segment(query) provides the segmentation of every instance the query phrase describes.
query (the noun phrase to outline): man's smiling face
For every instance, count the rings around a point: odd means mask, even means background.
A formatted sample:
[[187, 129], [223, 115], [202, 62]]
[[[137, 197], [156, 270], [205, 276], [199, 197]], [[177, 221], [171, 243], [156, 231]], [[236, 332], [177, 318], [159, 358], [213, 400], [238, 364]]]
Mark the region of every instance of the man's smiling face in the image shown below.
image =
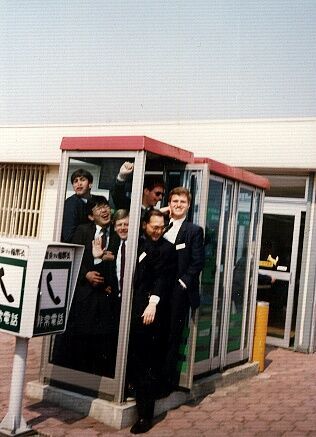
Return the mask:
[[180, 219], [185, 218], [190, 207], [190, 204], [186, 195], [184, 194], [173, 194], [169, 202], [170, 212], [170, 214], [171, 218], [176, 219]]

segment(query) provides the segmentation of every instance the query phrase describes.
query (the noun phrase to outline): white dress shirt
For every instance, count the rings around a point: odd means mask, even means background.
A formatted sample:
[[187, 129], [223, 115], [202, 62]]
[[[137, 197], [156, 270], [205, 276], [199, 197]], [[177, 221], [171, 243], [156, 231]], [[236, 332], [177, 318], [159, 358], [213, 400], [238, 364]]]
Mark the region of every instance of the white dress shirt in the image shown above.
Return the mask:
[[176, 220], [175, 219], [171, 219], [169, 224], [173, 222], [173, 226], [164, 234], [164, 238], [168, 240], [170, 242], [174, 244], [178, 234], [180, 228], [183, 222], [185, 221], [186, 217], [184, 217], [184, 218]]

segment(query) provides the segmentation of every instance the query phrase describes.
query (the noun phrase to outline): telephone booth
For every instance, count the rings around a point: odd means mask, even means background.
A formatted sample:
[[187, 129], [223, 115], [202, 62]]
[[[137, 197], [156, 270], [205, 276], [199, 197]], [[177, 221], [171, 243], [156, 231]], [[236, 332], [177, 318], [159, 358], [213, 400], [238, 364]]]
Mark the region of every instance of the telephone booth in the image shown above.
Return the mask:
[[252, 340], [257, 279], [258, 251], [260, 236], [264, 191], [269, 185], [267, 179], [242, 170], [230, 167], [207, 158], [194, 158], [193, 153], [143, 136], [115, 137], [65, 137], [61, 142], [62, 155], [54, 237], [57, 242], [61, 237], [64, 201], [73, 193], [70, 176], [75, 169], [82, 168], [89, 170], [94, 178], [91, 194], [103, 194], [110, 202], [112, 208], [118, 207], [112, 203], [111, 189], [122, 164], [126, 161], [134, 163], [134, 171], [125, 184], [125, 194], [130, 203], [129, 229], [117, 344], [115, 370], [112, 374], [87, 372], [54, 364], [53, 353], [55, 338], [45, 340], [42, 353], [41, 382], [66, 390], [112, 401], [117, 404], [123, 403], [129, 338], [129, 331], [133, 289], [132, 284], [139, 233], [144, 176], [152, 174], [163, 178], [166, 192], [158, 206], [166, 206], [168, 191], [177, 186], [186, 186], [192, 194], [191, 205], [187, 219], [203, 227], [205, 231], [205, 266], [201, 275], [201, 306], [191, 317], [185, 330], [181, 347], [181, 372], [180, 385], [190, 390], [195, 379], [215, 371], [250, 360]]

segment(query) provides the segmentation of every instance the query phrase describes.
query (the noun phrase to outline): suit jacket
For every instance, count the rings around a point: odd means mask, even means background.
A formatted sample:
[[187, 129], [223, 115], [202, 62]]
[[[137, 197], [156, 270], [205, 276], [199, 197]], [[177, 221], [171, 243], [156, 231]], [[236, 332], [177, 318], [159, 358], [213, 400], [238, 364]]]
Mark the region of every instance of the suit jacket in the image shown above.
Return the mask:
[[143, 236], [139, 240], [139, 241], [134, 279], [133, 312], [133, 318], [139, 320], [144, 310], [148, 304], [151, 295], [156, 295], [161, 298], [157, 306], [156, 318], [158, 319], [164, 308], [169, 302], [174, 285], [177, 268], [177, 255], [173, 244], [162, 238], [155, 242]]
[[89, 223], [88, 215], [86, 208], [86, 204], [81, 198], [74, 194], [65, 200], [64, 207], [63, 220], [61, 241], [70, 243], [79, 223], [80, 224]]
[[190, 305], [194, 309], [198, 307], [200, 303], [199, 288], [199, 276], [204, 264], [204, 242], [203, 229], [199, 226], [187, 221], [184, 221], [181, 226], [175, 241], [175, 246], [178, 257], [178, 261], [177, 280], [180, 279], [185, 283]]
[[102, 334], [113, 328], [117, 322], [116, 317], [116, 312], [113, 308], [115, 305], [115, 296], [111, 294], [110, 295], [105, 292], [105, 283], [97, 287], [93, 287], [86, 279], [86, 274], [90, 271], [98, 271], [105, 278], [107, 274], [107, 262], [102, 261], [101, 263], [95, 265], [92, 253], [92, 241], [95, 235], [96, 227], [94, 223], [90, 222], [91, 223], [79, 225], [76, 230], [72, 239], [72, 243], [80, 244], [85, 246], [81, 267], [72, 305], [71, 318], [72, 327], [76, 333]]
[[129, 211], [130, 207], [131, 199], [127, 196], [126, 191], [126, 181], [118, 181], [117, 178], [113, 186], [110, 190], [110, 195], [112, 200], [114, 204], [115, 209], [128, 209]]
[[116, 269], [116, 261], [117, 255], [121, 241], [117, 234], [114, 232], [111, 236], [109, 242], [109, 244], [107, 250], [111, 251], [114, 255], [115, 259], [112, 261], [106, 263], [106, 271], [105, 278], [106, 286], [110, 286], [112, 291], [115, 295], [118, 295], [119, 291], [119, 287]]

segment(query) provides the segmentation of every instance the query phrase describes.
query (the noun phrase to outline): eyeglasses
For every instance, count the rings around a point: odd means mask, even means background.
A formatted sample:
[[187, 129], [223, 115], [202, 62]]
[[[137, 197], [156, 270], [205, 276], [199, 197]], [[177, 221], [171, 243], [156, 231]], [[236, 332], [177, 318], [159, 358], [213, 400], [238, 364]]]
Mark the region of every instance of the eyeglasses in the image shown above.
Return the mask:
[[110, 207], [107, 205], [98, 205], [100, 206], [95, 206], [93, 209], [93, 211], [98, 213], [102, 211], [103, 210], [110, 210]]
[[154, 193], [157, 197], [162, 196], [164, 196], [165, 193], [161, 191], [154, 191]]

